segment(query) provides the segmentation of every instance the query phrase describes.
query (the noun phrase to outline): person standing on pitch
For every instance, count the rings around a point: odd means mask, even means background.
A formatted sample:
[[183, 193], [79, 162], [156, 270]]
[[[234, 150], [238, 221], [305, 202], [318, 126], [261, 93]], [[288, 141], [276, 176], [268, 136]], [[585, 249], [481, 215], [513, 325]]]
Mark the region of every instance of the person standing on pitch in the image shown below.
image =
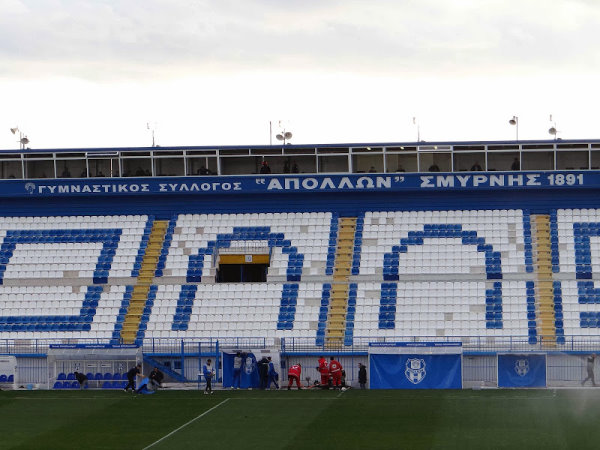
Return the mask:
[[271, 389], [271, 383], [273, 383], [274, 384], [276, 389], [279, 389], [279, 386], [277, 382], [278, 378], [278, 374], [275, 370], [274, 364], [270, 356], [266, 359], [268, 359], [268, 378], [267, 389]]
[[268, 378], [269, 362], [268, 360], [264, 355], [258, 363], [258, 369], [260, 381], [260, 389], [263, 390], [267, 388], [268, 382]]
[[88, 387], [88, 379], [86, 375], [82, 373], [75, 371], [74, 373], [75, 377], [79, 384], [81, 390]]
[[591, 380], [594, 387], [596, 386], [594, 374], [595, 354], [591, 354], [586, 358], [587, 368], [587, 376], [581, 383], [582, 387], [584, 385], [587, 380]]
[[330, 356], [329, 371], [331, 375], [333, 387], [337, 389], [341, 387], [342, 370], [342, 365], [332, 356], [331, 358]]
[[213, 394], [212, 387], [212, 379], [215, 375], [215, 371], [212, 365], [211, 364], [211, 359], [207, 359], [206, 363], [203, 367], [203, 374], [205, 378], [206, 384], [206, 386], [204, 391], [204, 395]]
[[241, 373], [242, 361], [243, 363], [241, 352], [238, 351], [235, 356], [233, 362], [233, 378], [232, 389], [240, 389], [240, 385]]
[[288, 373], [288, 390], [290, 390], [293, 384], [294, 379], [299, 390], [303, 389], [302, 388], [300, 380], [301, 374], [301, 365], [299, 364], [295, 364], [291, 366], [290, 367]]
[[330, 375], [329, 371], [329, 367], [326, 359], [324, 356], [320, 356], [317, 369], [320, 374], [321, 378], [320, 384], [322, 388], [328, 388], [329, 386]]
[[359, 369], [358, 376], [359, 384], [361, 389], [366, 389], [367, 376], [366, 367], [366, 366], [361, 363], [359, 363]]
[[127, 392], [130, 386], [132, 390], [132, 393], [135, 392], [135, 382], [136, 376], [140, 374], [142, 365], [140, 364], [136, 364], [138, 365], [134, 367], [127, 372], [127, 376], [128, 382], [127, 386], [123, 389]]

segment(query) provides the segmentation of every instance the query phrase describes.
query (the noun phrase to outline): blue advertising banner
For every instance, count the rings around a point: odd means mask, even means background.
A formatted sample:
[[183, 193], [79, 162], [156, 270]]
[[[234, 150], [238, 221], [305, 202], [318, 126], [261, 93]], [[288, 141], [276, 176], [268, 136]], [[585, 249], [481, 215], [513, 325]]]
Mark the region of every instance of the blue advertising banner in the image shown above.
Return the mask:
[[533, 388], [546, 387], [546, 355], [542, 354], [498, 354], [498, 387], [514, 388], [519, 387]]
[[370, 384], [370, 389], [462, 389], [462, 362], [460, 354], [369, 354]]
[[274, 175], [220, 176], [162, 177], [67, 179], [0, 180], [0, 197], [32, 197], [126, 195], [185, 194], [196, 195], [219, 194], [245, 194], [285, 193], [378, 191], [377, 192], [483, 190], [559, 188], [600, 188], [600, 172], [596, 171], [577, 172], [500, 172], [413, 174], [358, 174], [336, 175]]
[[[254, 353], [243, 353], [242, 364], [240, 379], [240, 388], [244, 389], [251, 388], [260, 388], [260, 381], [256, 359]], [[236, 354], [230, 353], [223, 353], [222, 363], [223, 365], [223, 387], [226, 388], [233, 386], [233, 361]]]

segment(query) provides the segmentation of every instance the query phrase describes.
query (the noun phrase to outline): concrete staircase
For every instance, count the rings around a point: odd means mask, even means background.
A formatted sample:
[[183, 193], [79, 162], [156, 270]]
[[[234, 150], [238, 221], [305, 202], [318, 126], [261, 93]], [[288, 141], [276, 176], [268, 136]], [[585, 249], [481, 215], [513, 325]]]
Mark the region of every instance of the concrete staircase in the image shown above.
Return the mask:
[[336, 347], [343, 345], [346, 325], [346, 319], [349, 288], [348, 284], [351, 277], [354, 242], [356, 230], [356, 218], [346, 218], [339, 218], [338, 238], [337, 241], [333, 279], [331, 290], [331, 300], [328, 315], [326, 330], [326, 341], [327, 345]]
[[550, 222], [550, 215], [540, 215], [531, 215], [532, 235], [532, 245], [533, 261], [535, 266], [537, 277], [535, 293], [536, 297], [537, 327], [538, 336], [540, 336], [544, 345], [552, 347], [556, 347], [556, 334], [554, 304], [554, 294], [551, 255]]
[[154, 221], [146, 249], [135, 285], [134, 286], [128, 310], [123, 323], [123, 327], [121, 331], [121, 338], [123, 343], [130, 344], [135, 342], [140, 323], [157, 266], [163, 243], [168, 226], [168, 221]]

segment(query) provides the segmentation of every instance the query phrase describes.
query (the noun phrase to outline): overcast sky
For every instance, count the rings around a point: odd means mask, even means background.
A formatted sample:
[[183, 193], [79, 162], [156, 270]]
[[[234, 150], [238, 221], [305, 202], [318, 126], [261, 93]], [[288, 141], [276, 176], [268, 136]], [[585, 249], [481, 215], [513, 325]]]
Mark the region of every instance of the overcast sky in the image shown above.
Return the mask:
[[16, 148], [18, 144], [8, 129], [17, 125], [30, 138], [32, 148], [147, 146], [152, 143], [147, 123], [155, 129], [156, 143], [162, 146], [181, 145], [269, 144], [269, 120], [277, 132], [279, 119], [294, 136], [292, 143], [415, 141], [418, 131], [411, 118], [416, 117], [423, 141], [515, 139], [516, 129], [507, 123], [513, 115], [519, 116], [519, 139], [547, 139], [550, 113], [563, 139], [599, 138], [600, 0], [332, 0], [0, 0], [0, 149]]

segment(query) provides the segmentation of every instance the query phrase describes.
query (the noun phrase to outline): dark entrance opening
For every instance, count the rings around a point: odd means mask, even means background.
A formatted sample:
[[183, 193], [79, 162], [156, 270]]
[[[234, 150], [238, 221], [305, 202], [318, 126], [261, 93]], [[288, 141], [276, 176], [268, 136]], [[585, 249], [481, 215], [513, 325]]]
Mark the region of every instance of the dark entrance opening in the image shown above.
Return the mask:
[[266, 282], [267, 278], [268, 264], [220, 264], [216, 274], [216, 281], [221, 283], [244, 282]]

